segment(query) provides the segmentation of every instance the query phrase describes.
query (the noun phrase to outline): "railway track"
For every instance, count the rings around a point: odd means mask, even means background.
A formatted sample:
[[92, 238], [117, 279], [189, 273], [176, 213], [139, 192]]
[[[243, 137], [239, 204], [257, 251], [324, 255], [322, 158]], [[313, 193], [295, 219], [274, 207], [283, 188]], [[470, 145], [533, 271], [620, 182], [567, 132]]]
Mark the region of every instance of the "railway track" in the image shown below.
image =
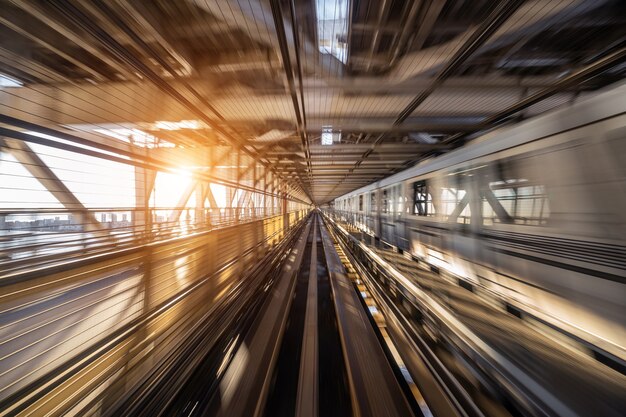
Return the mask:
[[249, 271], [247, 290], [216, 316], [207, 318], [190, 339], [185, 348], [173, 353], [172, 362], [152, 380], [145, 383], [144, 387], [109, 409], [109, 415], [160, 416], [186, 415], [245, 416], [390, 416], [422, 416], [421, 411], [396, 364], [383, 346], [369, 315], [363, 307], [320, 214], [315, 213], [255, 270]]

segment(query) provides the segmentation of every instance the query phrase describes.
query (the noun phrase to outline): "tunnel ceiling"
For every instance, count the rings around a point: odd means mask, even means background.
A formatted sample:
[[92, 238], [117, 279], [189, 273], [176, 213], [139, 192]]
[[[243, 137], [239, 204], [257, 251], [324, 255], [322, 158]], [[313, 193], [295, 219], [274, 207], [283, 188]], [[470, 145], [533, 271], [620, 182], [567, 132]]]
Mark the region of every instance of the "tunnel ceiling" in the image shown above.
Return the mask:
[[[2, 0], [0, 11], [0, 72], [3, 124], [25, 121], [41, 126], [62, 127], [91, 138], [113, 140], [125, 131], [144, 132], [176, 146], [189, 147], [224, 143], [244, 148], [260, 161], [270, 165], [315, 202], [322, 203], [398, 171], [422, 159], [454, 149], [484, 131], [506, 123], [512, 123], [575, 100], [625, 76], [626, 2], [607, 0], [468, 1], [458, 0], [327, 0], [325, 9], [314, 1], [160, 0], [149, 2], [121, 0], [83, 2]], [[332, 140], [332, 145], [322, 144], [322, 138]]]

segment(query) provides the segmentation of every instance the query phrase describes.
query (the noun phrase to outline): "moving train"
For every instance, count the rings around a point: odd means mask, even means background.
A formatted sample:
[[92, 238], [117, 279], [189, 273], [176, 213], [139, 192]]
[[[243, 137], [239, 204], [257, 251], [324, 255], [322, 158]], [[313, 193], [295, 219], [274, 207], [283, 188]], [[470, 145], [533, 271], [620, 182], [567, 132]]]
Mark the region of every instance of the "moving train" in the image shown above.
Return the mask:
[[541, 322], [555, 326], [624, 360], [626, 341], [626, 171], [626, 84], [620, 84], [578, 102], [513, 126], [493, 131], [450, 153], [421, 162], [411, 168], [338, 198], [332, 202], [335, 215], [430, 267], [477, 288], [497, 294], [514, 311], [529, 312]]

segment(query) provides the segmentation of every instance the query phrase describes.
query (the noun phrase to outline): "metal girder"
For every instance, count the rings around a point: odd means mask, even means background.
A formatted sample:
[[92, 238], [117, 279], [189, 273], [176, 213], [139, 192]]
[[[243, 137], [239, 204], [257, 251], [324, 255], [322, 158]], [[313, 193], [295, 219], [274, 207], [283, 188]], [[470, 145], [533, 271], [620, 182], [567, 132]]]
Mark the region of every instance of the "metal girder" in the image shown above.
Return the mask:
[[[133, 166], [167, 172], [171, 170], [172, 166], [169, 162], [160, 161], [149, 157], [130, 152], [125, 152], [114, 148], [110, 151], [106, 146], [96, 143], [91, 143], [77, 136], [59, 132], [55, 133], [53, 129], [43, 129], [48, 134], [73, 142], [81, 143], [94, 148], [103, 150], [130, 157], [127, 159], [106, 153], [55, 141], [27, 134], [22, 132], [0, 127], [0, 135], [26, 142], [42, 144], [43, 145], [109, 160]], [[230, 187], [238, 187], [231, 181], [227, 180], [204, 173], [197, 172], [193, 175], [199, 179], [224, 185]], [[294, 196], [290, 196], [294, 201], [298, 201], [302, 203], [308, 203]], [[250, 187], [240, 186], [244, 189], [248, 189]]]
[[[140, 11], [138, 8], [142, 6], [143, 2], [133, 2], [126, 0], [116, 0], [131, 17], [136, 21], [138, 25], [163, 47], [180, 66], [185, 69], [187, 75], [192, 75], [194, 68], [189, 57], [187, 57], [181, 52], [182, 46], [178, 45], [174, 46], [165, 36], [162, 30], [157, 29], [154, 22], [148, 21], [149, 14]], [[122, 18], [126, 16], [125, 14], [121, 14]]]
[[237, 202], [236, 208], [237, 207], [242, 207], [246, 206], [246, 202], [249, 201], [251, 196], [251, 192], [247, 191], [244, 191], [240, 196]]
[[447, 221], [450, 222], [455, 222], [457, 218], [458, 218], [470, 201], [470, 193], [466, 193], [462, 199], [458, 202], [453, 211], [448, 217]]
[[[6, 7], [3, 11], [3, 15], [0, 18], [0, 23], [21, 35], [41, 46], [71, 63], [84, 71], [94, 77], [95, 80], [105, 80], [105, 76], [97, 70], [77, 59], [73, 56], [71, 52], [63, 50], [61, 46], [53, 46], [45, 36], [37, 34], [32, 29], [34, 25], [23, 22], [23, 18], [19, 18], [11, 19], [10, 8]], [[29, 30], [23, 28], [28, 26]], [[21, 22], [21, 24], [17, 24], [16, 22]]]
[[394, 122], [394, 125], [402, 124], [413, 112], [416, 108], [426, 100], [435, 90], [439, 86], [461, 66], [482, 44], [488, 40], [493, 33], [523, 4], [524, 0], [508, 0], [499, 2], [494, 10], [463, 44], [437, 74], [434, 78], [431, 85], [423, 92], [414, 98], [409, 105], [407, 105]]
[[[375, 147], [377, 153], [398, 152], [412, 151], [417, 152], [435, 150], [443, 150], [451, 148], [447, 145], [438, 143], [432, 144], [406, 143], [384, 143]], [[333, 155], [342, 154], [348, 154], [352, 153], [356, 154], [365, 151], [374, 147], [373, 145], [368, 143], [354, 144], [340, 143], [342, 144], [324, 145], [311, 145], [312, 156], [316, 156], [320, 153], [332, 153]]]
[[207, 200], [208, 198], [211, 209], [215, 209], [218, 208], [218, 205], [210, 187], [210, 184], [206, 184], [205, 188], [204, 189], [204, 195], [203, 202], [205, 198]]
[[11, 0], [13, 5], [23, 10], [63, 36], [82, 48], [86, 51], [122, 74], [129, 80], [138, 79], [137, 75], [122, 65], [110, 56], [105, 54], [91, 43], [87, 42], [85, 38], [76, 33], [59, 23], [50, 15], [34, 3], [21, 1], [17, 1]]
[[366, 71], [369, 71], [371, 67], [375, 52], [377, 51], [379, 46], [381, 37], [379, 29], [387, 19], [392, 1], [390, 0], [381, 0], [379, 4], [378, 15], [376, 25], [373, 34], [373, 38], [368, 52], [368, 56], [366, 66]]
[[[394, 65], [404, 49], [409, 38], [413, 32], [414, 23], [419, 11], [423, 5], [423, 0], [412, 0], [405, 19], [403, 19], [402, 27], [400, 32], [400, 36], [397, 36], [391, 55], [389, 58], [389, 67]], [[438, 0], [445, 4], [446, 0]]]
[[25, 142], [18, 140], [7, 138], [0, 138], [0, 145], [7, 151], [41, 184], [62, 204], [64, 208], [77, 216], [86, 231], [102, 231], [103, 227], [94, 216], [45, 163]]
[[[497, 114], [490, 117], [485, 120], [472, 131], [475, 132], [490, 128], [511, 116], [553, 95], [574, 84], [578, 83], [595, 76], [614, 66], [619, 65], [626, 62], [626, 47], [622, 47], [605, 56], [575, 71], [569, 75], [560, 79], [551, 86], [535, 93], [525, 98]], [[466, 137], [469, 132], [452, 135], [443, 142], [449, 144], [457, 142]]]
[[149, 200], [155, 184], [157, 171], [140, 167], [135, 167], [134, 171], [135, 175], [135, 207], [136, 211], [133, 214], [133, 225], [138, 228], [139, 231], [142, 225], [145, 232], [149, 232], [151, 229], [151, 219], [149, 207]]
[[[77, 5], [66, 3], [61, 4], [51, 3], [51, 6], [57, 9], [79, 28], [90, 36], [86, 38], [77, 34], [74, 30], [60, 24], [46, 15], [45, 11], [38, 6], [25, 2], [14, 2], [16, 6], [21, 8], [91, 53], [97, 56], [123, 73], [127, 73], [132, 68], [130, 79], [136, 78], [136, 74], [140, 74], [169, 96], [186, 108], [198, 118], [218, 132], [228, 141], [248, 154], [253, 158], [259, 160], [260, 156], [254, 151], [254, 146], [245, 147], [245, 142], [206, 114], [204, 110], [167, 82], [149, 66], [122, 45], [110, 34], [101, 30], [97, 23]], [[225, 120], [223, 116], [200, 94], [177, 73], [166, 60], [157, 53], [126, 25], [120, 20], [111, 20], [113, 14], [108, 6], [104, 3], [82, 5], [102, 18], [102, 22], [114, 25], [127, 35], [130, 40], [142, 51], [160, 63], [175, 79], [179, 80], [204, 108], [208, 109], [220, 122]], [[103, 53], [97, 46], [101, 46], [109, 55]], [[300, 186], [296, 184], [294, 188], [297, 190]]]
[[[374, 122], [366, 121], [362, 120], [344, 121], [332, 124], [333, 129], [345, 133], [358, 133], [362, 132], [375, 133], [402, 134], [412, 132], [447, 133], [473, 130], [475, 124], [459, 123], [452, 121], [448, 123], [442, 122], [435, 122], [431, 123], [427, 122], [397, 125], [393, 126], [393, 119], [388, 122]], [[316, 118], [317, 119], [310, 119], [307, 128], [308, 132], [319, 134], [323, 126], [328, 124], [328, 120]]]
[[[302, 150], [304, 152], [309, 178], [311, 174], [309, 143], [305, 125], [306, 125], [304, 110], [304, 101], [299, 104], [298, 97], [295, 85], [293, 70], [291, 64], [291, 59], [285, 31], [284, 20], [280, 0], [270, 0], [273, 19], [276, 30], [282, 62], [288, 82], [289, 90], [296, 118], [296, 128], [301, 140]], [[294, 41], [295, 51], [297, 58], [298, 72], [300, 76], [300, 85], [302, 72], [300, 66], [299, 52], [300, 48], [295, 38]], [[304, 190], [308, 194], [310, 190]], [[301, 113], [300, 104], [302, 105], [302, 111]]]
[[[278, 39], [276, 33], [275, 23], [272, 18], [271, 0], [251, 0], [244, 2], [233, 0], [192, 0], [198, 7], [226, 21], [232, 29], [239, 29], [245, 33], [249, 33], [250, 37], [256, 41], [265, 43], [278, 51]], [[319, 74], [343, 76], [344, 64], [331, 55], [320, 53], [315, 43], [305, 38], [302, 41], [302, 53], [306, 56], [305, 63], [312, 65], [312, 69]], [[290, 21], [283, 21], [288, 42], [293, 43]]]
[[[379, 94], [413, 95], [428, 88], [432, 81], [432, 77], [425, 76], [412, 78], [397, 83], [381, 82], [381, 78], [370, 76], [357, 75], [352, 77], [347, 76], [342, 78], [323, 78], [303, 77], [302, 87], [306, 93], [313, 93], [317, 90], [324, 90], [329, 89], [354, 96], [362, 95]], [[468, 75], [448, 78], [439, 86], [438, 90], [445, 91], [467, 90], [471, 91], [484, 90], [514, 89], [519, 90], [526, 88], [541, 88], [549, 86], [554, 80], [554, 76], [527, 76], [523, 77], [502, 75], [498, 76], [481, 77]], [[284, 95], [284, 88], [278, 87], [260, 87], [246, 92], [260, 96]], [[216, 97], [220, 97], [219, 92], [215, 92]], [[195, 83], [195, 78], [189, 81]], [[307, 118], [307, 122], [312, 119]]]
[[[435, 90], [439, 86], [460, 67], [462, 63], [476, 51], [483, 43], [487, 41], [496, 30], [523, 4], [524, 0], [509, 0], [500, 2], [481, 25], [471, 34], [437, 74], [428, 88], [412, 100], [403, 110], [395, 120], [393, 124], [395, 126], [401, 125], [413, 112], [416, 108], [426, 100]], [[384, 139], [387, 134], [383, 133], [371, 144], [371, 149], [364, 152], [355, 165], [346, 175], [346, 179], [374, 150]], [[332, 191], [326, 195], [325, 199], [333, 192]]]
[[488, 188], [480, 190], [481, 195], [484, 196], [487, 201], [502, 223], [513, 223], [513, 219], [502, 205], [501, 203], [494, 194], [492, 190]]
[[[320, 167], [314, 170], [314, 173], [323, 175], [326, 174], [340, 174], [344, 173], [346, 168], [350, 168], [352, 166], [347, 166], [342, 168], [332, 167]], [[363, 174], [381, 173], [389, 171], [393, 167], [381, 167], [377, 168], [362, 168], [357, 171]]]
[[191, 181], [183, 191], [174, 209], [170, 213], [168, 217], [168, 222], [174, 222], [178, 221], [182, 213], [186, 208], [187, 203], [191, 196], [199, 185], [198, 181]]
[[[158, 121], [198, 120], [197, 116], [149, 83], [132, 84], [119, 82], [96, 85], [65, 86], [61, 88], [39, 85], [11, 89], [10, 93], [5, 91], [0, 93], [3, 103], [2, 112], [17, 118], [26, 118], [33, 121], [75, 126], [82, 130], [98, 128], [98, 124], [106, 128], [136, 128], [153, 134], [172, 143], [187, 145], [198, 143], [202, 145], [218, 133], [210, 128], [190, 132], [202, 132], [203, 137], [194, 138], [190, 133], [185, 133], [189, 143], [183, 143], [177, 139], [176, 132], [150, 130], [145, 127]], [[440, 98], [450, 104], [449, 111], [463, 116], [446, 118], [437, 116], [411, 117], [399, 126], [393, 126], [393, 121], [402, 107], [400, 101], [394, 110], [384, 106], [385, 97], [366, 96], [351, 98], [350, 102], [359, 107], [368, 102], [377, 110], [367, 118], [349, 114], [333, 116], [330, 123], [336, 129], [346, 133], [355, 132], [402, 134], [409, 132], [454, 133], [469, 130], [486, 117], [499, 111], [501, 107], [489, 106], [477, 114], [461, 104], [454, 104], [454, 94], [442, 94]], [[281, 109], [290, 104], [287, 97], [251, 95], [247, 96], [235, 96], [223, 102], [220, 98], [213, 103], [221, 108], [232, 108], [238, 100], [259, 100], [258, 105], [266, 111], [261, 116], [248, 109], [241, 113], [242, 118], [229, 120], [230, 125], [243, 131], [255, 125], [264, 129], [268, 123], [286, 123], [285, 128], [294, 129], [293, 121], [285, 120]], [[329, 124], [329, 117], [308, 114], [307, 131], [319, 134], [323, 125]], [[518, 98], [522, 88], [501, 90], [504, 96]], [[331, 102], [348, 100], [332, 90], [325, 99]], [[263, 151], [258, 149], [262, 144], [252, 141], [247, 144], [256, 147], [255, 151], [261, 156]], [[160, 106], [146, 106], [147, 98], [151, 102], [159, 102]], [[178, 82], [169, 82], [178, 89]], [[50, 99], [54, 97], [54, 107]]]
[[3, 65], [3, 72], [19, 79], [25, 79], [31, 82], [38, 82], [42, 80], [46, 82], [66, 82], [70, 80], [64, 75], [53, 69], [44, 66], [36, 62], [27, 59], [7, 49], [0, 47], [0, 60]]
[[431, 32], [437, 21], [437, 19], [448, 0], [432, 0], [427, 2], [422, 14], [421, 15], [420, 24], [417, 25], [417, 32], [414, 33], [411, 48], [421, 49], [428, 36]]
[[[576, 22], [578, 17], [606, 4], [608, 0], [571, 0], [569, 1], [556, 1], [548, 3], [553, 7], [545, 7], [543, 1], [528, 1], [515, 15], [516, 21], [524, 24], [510, 24], [504, 25], [487, 40], [480, 49], [481, 53], [507, 46], [514, 39], [524, 35], [530, 31], [537, 31], [548, 25], [555, 25], [567, 20]], [[399, 58], [386, 77], [387, 81], [397, 82], [433, 72], [449, 61], [451, 56], [475, 31], [471, 28], [446, 42], [442, 42], [437, 45], [416, 50], [415, 46]], [[489, 2], [495, 5], [501, 5], [505, 2]], [[456, 4], [463, 4], [463, 2], [456, 2]], [[540, 13], [536, 11], [542, 9]]]

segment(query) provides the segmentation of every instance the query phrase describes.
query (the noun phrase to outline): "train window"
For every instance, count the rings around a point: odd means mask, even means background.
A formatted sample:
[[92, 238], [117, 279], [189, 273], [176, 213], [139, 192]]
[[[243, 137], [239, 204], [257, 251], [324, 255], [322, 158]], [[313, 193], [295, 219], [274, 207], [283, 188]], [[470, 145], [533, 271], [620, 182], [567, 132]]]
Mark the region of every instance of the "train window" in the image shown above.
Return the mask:
[[384, 189], [386, 190], [382, 190], [382, 201], [381, 212], [383, 213], [387, 213], [388, 211], [389, 204], [388, 199], [388, 190]]
[[441, 205], [443, 214], [448, 217], [449, 221], [455, 221], [458, 223], [468, 224], [470, 222], [471, 214], [469, 202], [469, 196], [465, 190], [452, 187], [443, 187], [441, 195]]
[[376, 198], [376, 193], [374, 190], [370, 195], [370, 209], [372, 212], [376, 212], [377, 211]]
[[607, 148], [615, 163], [616, 172], [621, 174], [622, 179], [626, 178], [626, 164], [623, 163], [626, 159], [626, 128], [618, 128], [607, 133]]
[[544, 185], [536, 183], [524, 175], [524, 166], [520, 160], [499, 161], [495, 166], [495, 175], [485, 176], [488, 180], [488, 187], [481, 187], [483, 222], [487, 226], [495, 223], [508, 223], [528, 225], [542, 225], [546, 223], [549, 215], [548, 199]]
[[433, 216], [435, 213], [431, 191], [427, 181], [424, 180], [413, 183], [413, 205], [412, 214], [420, 216]]
[[399, 186], [394, 187], [394, 191], [397, 198], [396, 212], [401, 215], [403, 211], [404, 204], [406, 201], [405, 197], [402, 194], [402, 185], [397, 185]]
[[467, 189], [467, 185], [471, 183], [476, 172], [474, 168], [470, 168], [455, 171], [447, 174], [443, 179], [440, 197], [440, 202], [436, 204], [439, 208], [439, 214], [446, 217], [448, 222], [455, 222], [463, 224], [469, 224], [471, 219], [471, 215], [470, 194]]
[[359, 199], [358, 208], [359, 211], [363, 211], [363, 195], [359, 195]]

